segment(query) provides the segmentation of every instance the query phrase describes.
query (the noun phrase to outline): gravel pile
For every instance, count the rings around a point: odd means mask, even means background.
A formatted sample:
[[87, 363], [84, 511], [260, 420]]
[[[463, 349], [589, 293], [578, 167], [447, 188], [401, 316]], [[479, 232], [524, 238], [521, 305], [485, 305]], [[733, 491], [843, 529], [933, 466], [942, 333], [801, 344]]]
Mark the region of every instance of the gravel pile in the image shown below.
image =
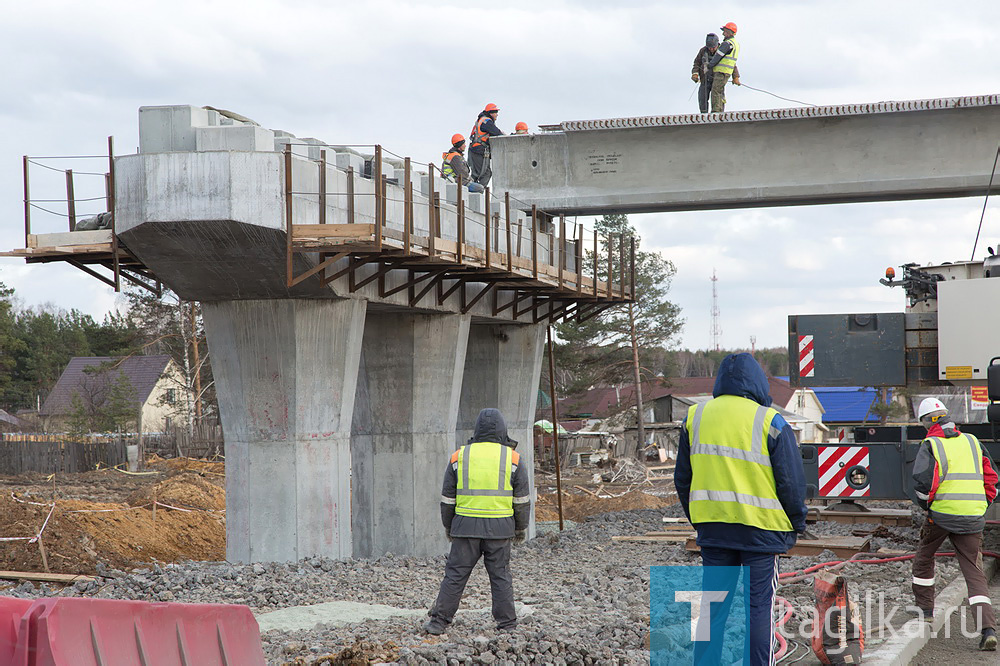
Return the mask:
[[[699, 557], [672, 543], [611, 543], [612, 535], [638, 535], [662, 529], [664, 516], [681, 516], [679, 505], [662, 508], [592, 516], [561, 533], [549, 533], [515, 549], [512, 561], [516, 600], [530, 608], [513, 633], [496, 632], [489, 614], [490, 596], [488, 578], [481, 566], [472, 575], [462, 607], [484, 612], [460, 614], [445, 636], [430, 637], [418, 631], [423, 620], [400, 618], [294, 632], [269, 631], [262, 636], [269, 664], [366, 663], [370, 660], [406, 663], [467, 664], [481, 663], [622, 664], [648, 663], [649, 566], [699, 563]], [[418, 558], [387, 555], [375, 560], [337, 561], [317, 558], [286, 564], [237, 565], [197, 562], [153, 566], [128, 572], [100, 568], [97, 582], [76, 584], [61, 590], [26, 582], [0, 593], [28, 598], [62, 595], [186, 602], [247, 604], [256, 612], [340, 600], [380, 604], [411, 609], [427, 609], [433, 601], [444, 570], [444, 557]], [[844, 570], [857, 594], [876, 589], [905, 604], [909, 597], [909, 562], [881, 566], [851, 565]], [[909, 527], [880, 529], [873, 548], [912, 549], [918, 530]], [[779, 593], [795, 605], [797, 614], [811, 612], [813, 597], [811, 581], [783, 587]], [[849, 534], [855, 530], [878, 526], [820, 523], [810, 529], [817, 534]], [[782, 561], [782, 571], [797, 570], [835, 557], [828, 553], [818, 558], [790, 557]], [[946, 584], [954, 574], [951, 561], [939, 562], [940, 584]], [[339, 660], [321, 658], [326, 655], [337, 655]]]

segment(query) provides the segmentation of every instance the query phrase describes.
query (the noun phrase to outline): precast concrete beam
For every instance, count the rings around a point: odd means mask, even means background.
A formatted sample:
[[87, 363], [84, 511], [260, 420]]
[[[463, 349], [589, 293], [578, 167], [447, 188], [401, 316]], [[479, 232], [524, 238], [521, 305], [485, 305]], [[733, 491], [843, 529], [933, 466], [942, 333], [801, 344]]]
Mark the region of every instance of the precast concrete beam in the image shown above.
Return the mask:
[[[473, 435], [476, 418], [483, 407], [496, 407], [503, 413], [508, 427], [509, 436], [519, 442], [517, 450], [528, 470], [534, 499], [533, 428], [546, 329], [544, 324], [518, 326], [508, 325], [474, 324], [470, 329], [456, 430], [456, 446], [465, 445]], [[534, 513], [532, 513], [529, 537], [534, 536]]]
[[[499, 136], [491, 140], [495, 190], [508, 190], [522, 209], [533, 204], [548, 213], [572, 215], [692, 210], [976, 196], [986, 194], [1000, 133], [1000, 95], [806, 108], [563, 122], [558, 130], [534, 135]], [[1000, 192], [999, 178], [992, 191]]]
[[352, 437], [352, 519], [355, 557], [376, 557], [388, 552], [421, 556], [439, 555], [447, 551], [447, 542], [439, 519], [442, 476], [455, 446], [455, 431], [471, 315], [433, 315], [368, 313], [365, 330]]
[[207, 302], [202, 304], [226, 445], [227, 560], [234, 562], [293, 561], [314, 555], [342, 559], [352, 556], [351, 521], [351, 427], [366, 308], [364, 300], [328, 300], [278, 299]]

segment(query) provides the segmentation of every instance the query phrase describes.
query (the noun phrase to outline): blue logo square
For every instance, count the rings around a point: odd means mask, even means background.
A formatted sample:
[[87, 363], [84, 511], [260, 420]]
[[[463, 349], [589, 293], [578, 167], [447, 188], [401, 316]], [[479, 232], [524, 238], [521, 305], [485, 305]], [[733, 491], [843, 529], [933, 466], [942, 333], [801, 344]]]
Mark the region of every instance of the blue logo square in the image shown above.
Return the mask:
[[745, 634], [745, 604], [740, 566], [658, 566], [650, 568], [650, 666], [673, 666], [679, 664], [714, 665], [739, 663], [743, 657]]

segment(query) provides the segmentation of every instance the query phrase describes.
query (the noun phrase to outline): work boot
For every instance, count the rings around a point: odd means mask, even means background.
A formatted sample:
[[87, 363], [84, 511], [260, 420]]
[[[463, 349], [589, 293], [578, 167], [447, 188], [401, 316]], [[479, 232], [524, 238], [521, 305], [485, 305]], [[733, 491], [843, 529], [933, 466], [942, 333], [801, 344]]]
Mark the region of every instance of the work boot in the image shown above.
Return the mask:
[[916, 617], [922, 619], [923, 621], [930, 622], [933, 620], [934, 614], [934, 608], [927, 609], [916, 607], [918, 608], [910, 608], [910, 613]]
[[446, 630], [446, 625], [441, 622], [436, 618], [432, 618], [423, 625], [423, 630], [427, 633], [433, 635], [442, 635]]
[[981, 640], [978, 648], [983, 651], [994, 651], [997, 649], [998, 641], [995, 629], [989, 628], [983, 630]]

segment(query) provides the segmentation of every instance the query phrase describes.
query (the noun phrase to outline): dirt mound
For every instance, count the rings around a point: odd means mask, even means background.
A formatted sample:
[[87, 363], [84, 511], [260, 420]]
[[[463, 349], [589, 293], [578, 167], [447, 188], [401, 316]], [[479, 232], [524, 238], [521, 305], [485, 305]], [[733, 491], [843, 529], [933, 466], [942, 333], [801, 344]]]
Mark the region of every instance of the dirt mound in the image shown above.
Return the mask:
[[218, 511], [225, 510], [225, 491], [221, 486], [192, 471], [183, 471], [151, 486], [144, 487], [131, 494], [126, 501], [129, 506], [142, 506], [151, 504], [154, 497], [160, 503], [178, 507]]
[[165, 471], [170, 474], [193, 471], [203, 475], [224, 477], [225, 465], [224, 461], [214, 461], [184, 457], [174, 458], [162, 458], [154, 453], [145, 460], [146, 466], [151, 469]]
[[[154, 561], [171, 562], [187, 560], [222, 560], [225, 556], [225, 514], [200, 511], [187, 512], [158, 509], [155, 523], [149, 508], [131, 508], [123, 504], [100, 503], [78, 500], [58, 500], [42, 536], [50, 570], [63, 573], [95, 573], [98, 560], [115, 568], [129, 568], [138, 563]], [[0, 537], [29, 537], [38, 533], [50, 511], [50, 505], [19, 502], [8, 494], [0, 496]], [[0, 542], [0, 549], [5, 569], [29, 571], [44, 571], [39, 545], [25, 541]]]
[[[589, 516], [603, 513], [643, 509], [658, 509], [677, 503], [676, 498], [661, 497], [638, 490], [634, 490], [617, 497], [596, 497], [585, 494], [571, 494], [563, 493], [563, 513], [565, 519], [581, 521]], [[558, 520], [556, 497], [555, 493], [539, 495], [535, 510], [536, 521], [553, 521]]]

